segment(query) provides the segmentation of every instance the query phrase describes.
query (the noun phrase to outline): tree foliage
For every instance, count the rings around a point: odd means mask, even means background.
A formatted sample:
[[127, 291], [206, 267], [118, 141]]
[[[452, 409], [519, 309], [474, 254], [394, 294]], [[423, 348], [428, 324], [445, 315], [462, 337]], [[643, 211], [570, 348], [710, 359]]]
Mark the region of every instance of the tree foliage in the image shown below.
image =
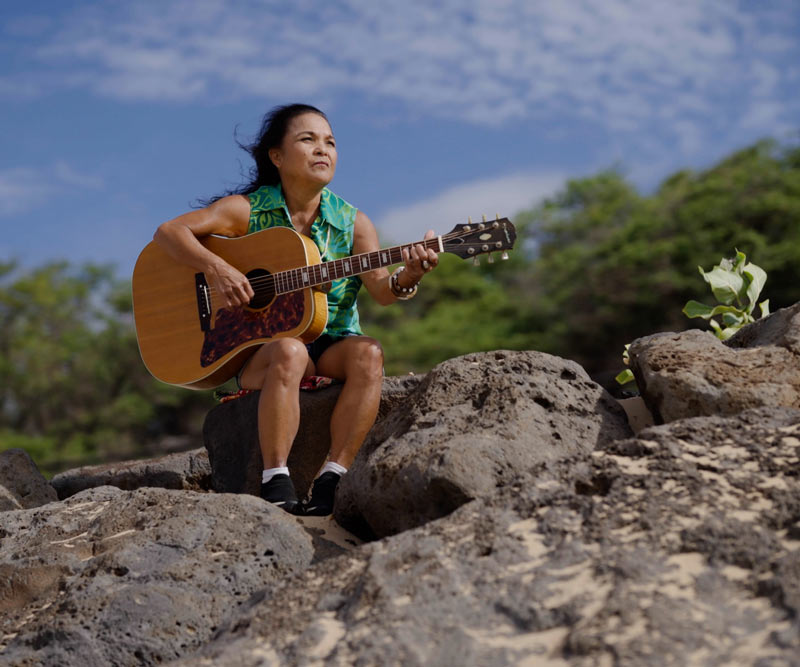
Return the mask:
[[660, 331], [677, 331], [696, 326], [680, 312], [687, 301], [703, 297], [706, 287], [696, 269], [741, 249], [768, 273], [769, 279], [763, 291], [774, 309], [800, 301], [800, 149], [765, 140], [731, 155], [705, 172], [680, 171], [666, 179], [654, 193], [643, 196], [616, 170], [605, 170], [591, 177], [569, 181], [558, 194], [513, 218], [520, 235], [511, 261], [474, 269], [454, 259], [427, 277], [415, 301], [383, 311], [376, 307], [366, 307], [363, 319], [368, 332], [382, 339], [387, 355], [387, 372], [421, 371], [459, 351], [502, 348], [539, 350], [576, 360], [599, 379], [610, 378], [620, 369], [623, 345], [638, 337]]
[[[574, 359], [598, 379], [611, 378], [620, 370], [623, 346], [637, 337], [661, 331], [677, 331], [699, 325], [682, 314], [684, 303], [706, 297], [707, 286], [697, 269], [741, 251], [768, 274], [762, 293], [774, 310], [800, 301], [800, 148], [763, 141], [733, 154], [706, 171], [678, 171], [651, 194], [643, 195], [616, 170], [605, 170], [591, 177], [569, 181], [557, 195], [514, 217], [519, 239], [509, 261], [477, 266], [452, 256], [442, 256], [439, 269], [427, 276], [415, 299], [383, 309], [364, 295], [359, 301], [364, 332], [378, 338], [385, 348], [387, 373], [423, 372], [444, 359], [472, 351], [498, 349], [534, 349]], [[0, 264], [0, 449], [24, 446], [46, 470], [82, 462], [151, 454], [172, 434], [198, 434], [212, 394], [171, 388], [152, 379], [141, 362], [132, 325], [130, 287], [106, 267], [51, 264], [26, 272], [10, 263]]]
[[56, 468], [69, 462], [84, 462], [139, 455], [154, 450], [166, 434], [198, 430], [190, 417], [209, 404], [208, 397], [175, 389], [154, 381], [141, 364], [132, 323], [130, 285], [116, 280], [110, 268], [90, 265], [74, 268], [65, 263], [55, 263], [24, 273], [11, 264], [0, 267], [0, 449], [23, 446], [45, 469]]

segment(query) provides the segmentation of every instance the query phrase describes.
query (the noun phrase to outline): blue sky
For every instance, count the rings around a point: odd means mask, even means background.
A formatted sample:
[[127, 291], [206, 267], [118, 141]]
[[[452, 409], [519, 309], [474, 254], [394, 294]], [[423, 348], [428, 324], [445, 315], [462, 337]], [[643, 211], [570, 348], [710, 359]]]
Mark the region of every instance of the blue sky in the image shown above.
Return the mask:
[[339, 165], [332, 189], [371, 216], [385, 241], [403, 242], [420, 238], [429, 227], [442, 234], [469, 215], [512, 215], [560, 188], [567, 178], [584, 176], [616, 164], [645, 192], [677, 168], [705, 168], [732, 151], [766, 135], [784, 140], [800, 129], [800, 1], [737, 2], [733, 0], [441, 0], [437, 2], [362, 0], [310, 1], [231, 0], [31, 1], [23, 3], [3, 2], [0, 13], [0, 257], [34, 265], [57, 259], [115, 264], [124, 277], [159, 223], [185, 211], [199, 198], [211, 196], [241, 182], [250, 162], [234, 141], [235, 130], [244, 142], [255, 134], [264, 111], [277, 104], [301, 101], [321, 106], [330, 117], [339, 147]]

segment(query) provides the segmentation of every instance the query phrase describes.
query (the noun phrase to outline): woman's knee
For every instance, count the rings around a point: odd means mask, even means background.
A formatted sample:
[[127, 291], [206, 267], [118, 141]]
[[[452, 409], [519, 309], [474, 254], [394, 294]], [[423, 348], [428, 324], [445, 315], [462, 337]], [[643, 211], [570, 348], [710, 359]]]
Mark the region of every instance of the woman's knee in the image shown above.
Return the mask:
[[298, 339], [288, 338], [279, 339], [270, 343], [268, 372], [271, 371], [283, 374], [287, 374], [294, 376], [298, 375], [302, 376], [308, 366], [309, 358], [307, 350], [304, 343]]
[[363, 375], [366, 379], [379, 379], [383, 377], [384, 355], [382, 346], [375, 338], [364, 337], [355, 356], [357, 365], [358, 372]]

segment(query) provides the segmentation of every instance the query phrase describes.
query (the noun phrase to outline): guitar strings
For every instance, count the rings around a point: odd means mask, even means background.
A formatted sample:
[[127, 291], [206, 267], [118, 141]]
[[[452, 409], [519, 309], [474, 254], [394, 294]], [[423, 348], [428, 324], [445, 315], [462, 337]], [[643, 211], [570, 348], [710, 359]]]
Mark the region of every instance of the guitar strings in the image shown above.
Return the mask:
[[[296, 271], [306, 267], [299, 267], [264, 276], [260, 276], [249, 280], [250, 284], [256, 295], [265, 293], [276, 292], [275, 283], [280, 282], [280, 278], [276, 279], [276, 275], [286, 274], [292, 271]], [[279, 292], [279, 294], [286, 294], [304, 289], [335, 280], [341, 279], [341, 277], [337, 277], [331, 275], [329, 280], [308, 285], [302, 285], [292, 288], [285, 292]], [[486, 244], [478, 243], [466, 244], [460, 247], [467, 248], [471, 247], [480, 248]], [[216, 296], [219, 292], [214, 288], [208, 285], [208, 292], [209, 296]], [[283, 279], [288, 282], [293, 282], [297, 280], [297, 276], [292, 277], [288, 276]], [[363, 273], [374, 269], [369, 269], [356, 273], [349, 273], [342, 277], [346, 277]], [[320, 265], [308, 265], [311, 267]], [[341, 260], [331, 260], [334, 261], [343, 261]]]
[[[308, 267], [299, 267], [263, 276], [258, 277], [248, 280], [256, 293], [262, 292], [271, 292], [275, 291], [276, 275], [284, 274], [289, 272], [321, 265], [308, 265]], [[315, 286], [313, 285], [303, 285], [289, 290], [285, 294]], [[480, 243], [471, 243], [460, 246], [464, 248], [474, 247], [479, 248], [486, 244]], [[217, 290], [209, 285], [207, 293], [211, 296], [217, 295]], [[351, 259], [355, 257], [359, 257], [362, 255], [355, 255], [344, 259]], [[324, 263], [330, 263], [344, 260], [332, 260]], [[336, 277], [331, 277], [331, 281], [341, 279]], [[286, 277], [287, 282], [293, 279], [290, 277]], [[347, 275], [358, 275], [358, 273], [351, 273]], [[359, 273], [366, 272], [373, 269], [368, 269]], [[409, 246], [402, 246], [403, 249]], [[365, 255], [372, 253], [363, 253]], [[451, 239], [456, 237], [448, 237]]]
[[[249, 281], [257, 296], [259, 292], [275, 292], [275, 274], [268, 274], [270, 275], [255, 277]], [[468, 236], [474, 234], [476, 230], [469, 230], [442, 235], [441, 239], [449, 241]], [[386, 250], [393, 250], [397, 249], [404, 250], [416, 245], [424, 244], [431, 241], [435, 241], [438, 239], [434, 238], [424, 240], [418, 243], [412, 243], [394, 247]], [[330, 260], [327, 264], [344, 261], [346, 259], [356, 259], [374, 253], [370, 252], [351, 256], [338, 260]], [[463, 244], [459, 247], [465, 248], [474, 247], [479, 248], [486, 244], [479, 242]], [[321, 264], [304, 267], [298, 267], [280, 272], [278, 274], [285, 273], [315, 266], [320, 266]], [[208, 291], [209, 296], [213, 296], [217, 295], [217, 290], [209, 286]], [[307, 286], [301, 286], [286, 293], [288, 293], [307, 288]], [[380, 252], [382, 250], [372, 252]], [[331, 278], [334, 280], [339, 278]]]

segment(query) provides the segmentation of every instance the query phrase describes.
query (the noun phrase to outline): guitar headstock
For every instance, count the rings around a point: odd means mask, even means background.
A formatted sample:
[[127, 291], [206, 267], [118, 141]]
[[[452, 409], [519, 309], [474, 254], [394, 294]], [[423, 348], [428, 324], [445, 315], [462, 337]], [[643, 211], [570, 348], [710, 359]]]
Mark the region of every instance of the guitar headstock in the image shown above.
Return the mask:
[[[507, 251], [513, 248], [516, 237], [516, 231], [513, 224], [506, 218], [498, 218], [487, 221], [485, 217], [482, 222], [474, 223], [470, 219], [468, 223], [456, 225], [450, 232], [441, 237], [444, 251], [455, 254], [463, 258], [474, 257], [477, 265], [479, 255], [497, 251], [502, 253], [502, 259], [508, 259]], [[493, 257], [489, 254], [489, 263], [493, 262]]]

